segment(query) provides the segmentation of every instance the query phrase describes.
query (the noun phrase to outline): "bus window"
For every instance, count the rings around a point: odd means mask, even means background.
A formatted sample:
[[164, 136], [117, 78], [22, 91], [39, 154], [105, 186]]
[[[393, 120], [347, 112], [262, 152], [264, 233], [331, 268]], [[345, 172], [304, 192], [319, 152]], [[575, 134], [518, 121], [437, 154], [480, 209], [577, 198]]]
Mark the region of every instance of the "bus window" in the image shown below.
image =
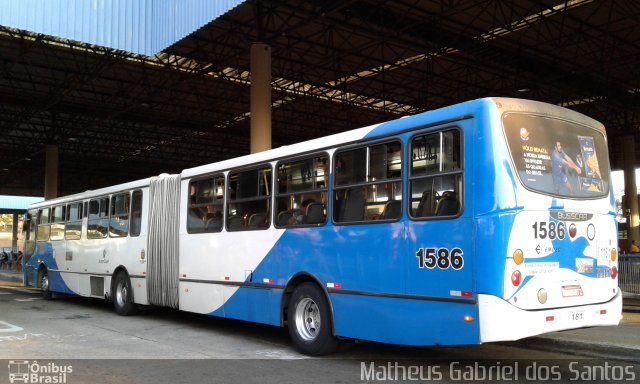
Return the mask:
[[327, 155], [323, 155], [303, 160], [278, 164], [277, 168], [278, 178], [276, 200], [276, 213], [275, 225], [279, 227], [308, 225], [321, 225], [326, 223], [328, 164], [328, 159]]
[[218, 232], [222, 231], [223, 221], [225, 182], [223, 174], [205, 179], [190, 182], [190, 197], [187, 224], [187, 233]]
[[529, 114], [510, 112], [503, 115], [503, 126], [510, 152], [520, 181], [529, 190], [563, 198], [593, 198], [607, 196], [609, 192], [610, 177], [609, 172], [610, 165], [607, 155], [607, 142], [603, 134], [592, 128], [566, 120]]
[[271, 167], [255, 169], [239, 172], [229, 173], [227, 209], [227, 230], [231, 231], [253, 229], [264, 229], [269, 227], [270, 223], [270, 212], [269, 201], [271, 185]]
[[109, 226], [109, 237], [126, 237], [129, 230], [129, 219], [130, 197], [129, 192], [111, 196], [111, 202]]
[[412, 217], [419, 218], [446, 216], [457, 216], [461, 210], [462, 194], [462, 174], [460, 152], [461, 142], [460, 133], [456, 128], [445, 131], [431, 133], [414, 137], [411, 142], [410, 156], [411, 160], [410, 186], [411, 206], [410, 212]]
[[25, 235], [25, 240], [30, 241], [31, 241], [35, 240], [36, 236], [36, 232], [38, 217], [38, 211], [36, 210], [29, 210], [28, 213], [29, 220], [28, 221], [28, 228], [22, 228], [27, 231]]
[[142, 212], [142, 190], [137, 190], [132, 193], [131, 210], [131, 220], [129, 232], [129, 236], [135, 237], [139, 236], [141, 232]]
[[78, 240], [81, 238], [82, 222], [82, 211], [83, 203], [74, 203], [68, 205], [67, 210], [67, 221], [65, 229], [65, 240]]
[[398, 220], [402, 214], [402, 147], [400, 141], [393, 141], [339, 152], [335, 155], [334, 169], [333, 219], [337, 222], [374, 222]]
[[104, 238], [107, 237], [109, 222], [109, 199], [105, 197], [103, 198], [90, 200], [89, 205], [88, 219], [87, 234], [87, 238], [92, 239]]
[[64, 239], [65, 225], [65, 218], [66, 220], [65, 211], [66, 207], [64, 205], [60, 206], [56, 206], [52, 208], [51, 219], [50, 240], [60, 240]]
[[43, 208], [38, 211], [37, 228], [36, 240], [41, 241], [45, 241], [49, 240], [50, 232], [51, 228], [50, 227], [50, 219], [49, 212], [50, 212], [49, 208]]

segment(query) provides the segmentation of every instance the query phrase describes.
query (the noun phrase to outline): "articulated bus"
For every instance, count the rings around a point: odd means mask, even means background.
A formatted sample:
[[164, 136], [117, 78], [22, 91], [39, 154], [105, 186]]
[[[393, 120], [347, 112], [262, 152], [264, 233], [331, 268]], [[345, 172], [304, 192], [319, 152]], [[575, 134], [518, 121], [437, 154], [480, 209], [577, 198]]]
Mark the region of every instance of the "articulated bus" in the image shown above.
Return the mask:
[[577, 112], [540, 102], [503, 98], [485, 98], [272, 150], [184, 170], [181, 174], [160, 176], [45, 201], [29, 207], [25, 248], [24, 281], [27, 286], [40, 288], [45, 299], [57, 292], [112, 300], [117, 314], [132, 315], [140, 305], [162, 306], [197, 313], [287, 327], [295, 347], [305, 354], [320, 355], [333, 351], [341, 340], [364, 340], [407, 345], [463, 345], [517, 339], [552, 331], [599, 325], [618, 325], [623, 305], [617, 283], [617, 238], [606, 134], [602, 124]]

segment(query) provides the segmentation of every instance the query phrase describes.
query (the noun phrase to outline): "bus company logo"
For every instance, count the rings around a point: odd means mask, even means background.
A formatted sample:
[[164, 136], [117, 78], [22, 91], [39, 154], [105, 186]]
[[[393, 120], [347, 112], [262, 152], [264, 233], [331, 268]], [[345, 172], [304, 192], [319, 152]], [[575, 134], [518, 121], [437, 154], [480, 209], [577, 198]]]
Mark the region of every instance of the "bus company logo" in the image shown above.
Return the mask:
[[74, 371], [71, 365], [61, 365], [51, 362], [44, 364], [40, 364], [36, 361], [31, 362], [27, 360], [9, 360], [8, 366], [9, 370], [9, 381], [11, 384], [16, 383], [27, 383], [31, 384], [36, 383], [49, 384], [47, 383], [63, 384], [67, 383], [68, 376], [66, 376]]
[[593, 214], [587, 213], [573, 212], [561, 211], [556, 212], [550, 212], [551, 217], [561, 221], [570, 221], [574, 222], [583, 221], [587, 221], [592, 220]]

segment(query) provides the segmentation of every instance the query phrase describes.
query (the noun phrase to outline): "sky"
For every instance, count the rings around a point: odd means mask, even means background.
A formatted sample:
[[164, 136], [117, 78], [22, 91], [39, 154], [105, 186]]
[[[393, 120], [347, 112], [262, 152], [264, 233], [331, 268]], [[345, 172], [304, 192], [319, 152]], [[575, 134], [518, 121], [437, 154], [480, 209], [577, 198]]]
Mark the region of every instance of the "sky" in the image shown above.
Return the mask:
[[[612, 181], [612, 185], [614, 189], [614, 194], [617, 199], [621, 199], [624, 194], [624, 175], [623, 171], [612, 171], [611, 175]], [[640, 168], [636, 170], [636, 182], [637, 186], [640, 186]]]

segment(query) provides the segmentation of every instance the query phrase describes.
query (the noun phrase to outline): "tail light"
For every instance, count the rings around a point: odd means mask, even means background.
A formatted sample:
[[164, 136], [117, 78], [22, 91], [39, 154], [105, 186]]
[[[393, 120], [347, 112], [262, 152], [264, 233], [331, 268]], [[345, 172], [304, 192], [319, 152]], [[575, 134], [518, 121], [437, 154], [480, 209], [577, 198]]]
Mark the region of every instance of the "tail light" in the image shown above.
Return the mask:
[[511, 276], [511, 281], [514, 286], [518, 286], [521, 282], [521, 278], [522, 276], [520, 271], [517, 270], [513, 272]]

